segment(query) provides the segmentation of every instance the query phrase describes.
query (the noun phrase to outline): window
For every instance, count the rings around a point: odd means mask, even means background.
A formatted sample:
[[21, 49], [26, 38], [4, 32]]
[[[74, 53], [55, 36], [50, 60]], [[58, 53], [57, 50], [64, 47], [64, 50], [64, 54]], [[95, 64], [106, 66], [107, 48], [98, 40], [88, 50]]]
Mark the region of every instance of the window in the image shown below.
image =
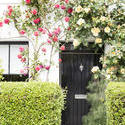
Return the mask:
[[3, 41], [5, 42], [0, 42], [0, 59], [2, 59], [2, 67], [4, 70], [4, 81], [25, 81], [28, 77], [28, 75], [24, 76], [25, 75], [20, 74], [20, 69], [23, 69], [24, 68], [23, 65], [17, 57], [17, 56], [19, 53], [19, 47], [21, 47], [21, 46], [25, 48], [29, 46], [27, 41], [23, 41], [19, 42], [20, 41], [9, 42]]

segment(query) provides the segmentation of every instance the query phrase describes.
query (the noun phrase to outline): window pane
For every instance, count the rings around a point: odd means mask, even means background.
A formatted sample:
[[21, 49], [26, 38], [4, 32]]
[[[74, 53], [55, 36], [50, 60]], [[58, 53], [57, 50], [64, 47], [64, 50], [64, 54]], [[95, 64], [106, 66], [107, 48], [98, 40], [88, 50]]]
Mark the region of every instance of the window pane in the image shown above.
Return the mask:
[[17, 57], [17, 56], [20, 52], [19, 53], [19, 48], [22, 47], [26, 48], [28, 45], [11, 45], [10, 48], [10, 74], [20, 74], [20, 70], [24, 68], [23, 64], [21, 62]]
[[0, 45], [0, 59], [2, 60], [1, 65], [2, 63], [2, 67], [4, 70], [4, 74], [8, 74], [8, 64], [9, 60], [8, 62], [9, 58], [9, 45]]

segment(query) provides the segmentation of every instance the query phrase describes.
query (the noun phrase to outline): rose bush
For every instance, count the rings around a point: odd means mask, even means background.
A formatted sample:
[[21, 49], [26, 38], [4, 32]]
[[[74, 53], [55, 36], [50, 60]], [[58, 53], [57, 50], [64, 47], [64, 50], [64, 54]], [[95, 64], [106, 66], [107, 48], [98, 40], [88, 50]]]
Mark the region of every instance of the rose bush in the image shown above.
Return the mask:
[[102, 74], [104, 74], [108, 81], [109, 80], [121, 80], [125, 78], [124, 73], [124, 65], [125, 57], [124, 59], [125, 50], [124, 52], [125, 36], [125, 4], [123, 1], [115, 0], [109, 0], [111, 1], [105, 0], [99, 0], [101, 1], [93, 0], [79, 0], [81, 1], [73, 0], [69, 0], [69, 2], [65, 4], [65, 1], [61, 1], [59, 5], [64, 5], [66, 9], [60, 11], [63, 11], [63, 14], [59, 16], [61, 17], [62, 16], [66, 18], [68, 17], [68, 25], [70, 28], [70, 30], [66, 30], [67, 34], [67, 39], [70, 39], [72, 35], [74, 39], [73, 44], [75, 48], [76, 48], [82, 44], [85, 46], [89, 46], [89, 42], [93, 42], [93, 47], [97, 49], [104, 46], [109, 45], [111, 46], [110, 51], [113, 51], [111, 52], [107, 52], [102, 58], [101, 56], [101, 61], [104, 67], [103, 66]]
[[[30, 79], [32, 80], [36, 80], [39, 75], [40, 72], [44, 70], [47, 70], [49, 74], [49, 70], [51, 67], [52, 61], [52, 57], [55, 52], [56, 51], [60, 51], [65, 50], [65, 46], [63, 45], [60, 49], [59, 45], [59, 41], [62, 36], [61, 34], [62, 32], [62, 27], [58, 26], [60, 25], [55, 24], [54, 20], [56, 20], [57, 15], [55, 13], [55, 8], [59, 8], [58, 7], [56, 4], [56, 2], [45, 0], [46, 1], [40, 0], [23, 0], [23, 5], [25, 6], [19, 5], [21, 6], [8, 6], [8, 8], [5, 15], [4, 22], [6, 24], [13, 25], [13, 22], [15, 27], [18, 30], [19, 34], [29, 38], [33, 48], [32, 47], [32, 51], [30, 51], [30, 55], [29, 56], [28, 47], [27, 49], [21, 48], [19, 49], [19, 53], [17, 56], [24, 65], [25, 66], [24, 69], [21, 69], [21, 73], [25, 74], [24, 75], [29, 72], [30, 72]], [[40, 57], [42, 55], [48, 55], [49, 57], [51, 59], [43, 60], [45, 59], [41, 60]], [[46, 46], [51, 48], [50, 54], [49, 55], [47, 52], [47, 50]], [[61, 7], [64, 11], [65, 7], [66, 6], [62, 6]], [[32, 63], [30, 65], [29, 67], [28, 60]], [[66, 19], [67, 23], [69, 20], [68, 16]], [[3, 24], [1, 21], [0, 25], [2, 26]], [[47, 79], [48, 81], [48, 77], [47, 75]], [[31, 54], [32, 52], [32, 56]]]

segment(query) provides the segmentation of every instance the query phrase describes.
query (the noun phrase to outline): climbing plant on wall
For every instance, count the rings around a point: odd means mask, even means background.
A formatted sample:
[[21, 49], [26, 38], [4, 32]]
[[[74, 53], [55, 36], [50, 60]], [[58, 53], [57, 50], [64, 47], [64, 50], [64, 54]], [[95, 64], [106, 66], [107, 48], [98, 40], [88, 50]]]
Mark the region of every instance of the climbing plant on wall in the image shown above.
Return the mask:
[[74, 0], [70, 0], [66, 3], [62, 0], [57, 4], [61, 6], [63, 5], [66, 7], [63, 11], [63, 15], [61, 12], [60, 16], [64, 16], [68, 23], [67, 36], [66, 38], [69, 39], [73, 36], [73, 44], [75, 48], [79, 47], [82, 43], [85, 46], [89, 46], [89, 42], [93, 42], [93, 47], [97, 49], [104, 46], [105, 50], [104, 54], [100, 59], [101, 64], [102, 62], [102, 69], [99, 70], [99, 67], [93, 67], [92, 72], [93, 72], [93, 76], [92, 80], [89, 85], [88, 88], [90, 92], [88, 95], [88, 100], [91, 104], [90, 113], [89, 111], [88, 115], [83, 118], [84, 125], [94, 125], [92, 124], [101, 125], [105, 125], [106, 123], [106, 115], [104, 102], [105, 100], [104, 92], [106, 84], [109, 83], [106, 81], [124, 81], [125, 77], [125, 44], [125, 5], [124, 1], [120, 0], [78, 0], [80, 1]]
[[89, 42], [93, 42], [93, 47], [99, 48], [100, 47], [108, 45], [110, 46], [109, 52], [107, 49], [107, 53], [101, 59], [104, 68], [103, 69], [103, 73], [107, 79], [114, 80], [120, 80], [121, 78], [125, 78], [124, 73], [124, 57], [125, 49], [124, 51], [125, 37], [125, 5], [124, 1], [120, 0], [79, 0], [81, 1], [73, 0], [69, 0], [67, 4], [63, 1], [61, 1], [60, 5], [64, 4], [66, 9], [65, 9], [63, 14], [59, 16], [63, 16], [67, 19], [69, 26], [69, 27], [67, 31], [67, 39], [71, 38], [71, 35], [74, 39], [73, 43], [75, 47], [77, 47], [82, 44], [85, 46], [89, 46]]
[[[21, 73], [25, 74], [29, 72], [27, 71], [30, 71], [30, 79], [32, 80], [36, 80], [39, 75], [40, 72], [44, 70], [48, 70], [47, 75], [49, 72], [49, 70], [52, 64], [52, 57], [55, 52], [56, 51], [60, 51], [65, 49], [65, 46], [62, 45], [60, 49], [59, 44], [59, 39], [63, 36], [61, 35], [62, 31], [61, 27], [59, 26], [57, 22], [54, 22], [55, 18], [56, 20], [55, 8], [57, 8], [55, 5], [56, 2], [52, 0], [23, 0], [23, 4], [18, 6], [8, 6], [8, 8], [5, 14], [4, 22], [5, 24], [14, 25], [17, 30], [18, 30], [19, 34], [28, 38], [29, 38], [30, 42], [31, 45], [32, 43], [32, 47], [30, 49], [30, 53], [29, 55], [28, 49], [25, 49], [21, 47], [20, 46], [19, 51], [20, 51], [18, 57], [25, 67], [22, 71], [21, 69]], [[41, 55], [43, 58], [45, 54], [46, 56], [48, 53], [48, 58], [46, 59], [42, 59], [41, 61]], [[28, 60], [29, 58], [30, 66], [28, 66], [28, 65]], [[48, 79], [48, 74], [47, 76], [47, 81]], [[50, 51], [49, 49], [50, 47]]]

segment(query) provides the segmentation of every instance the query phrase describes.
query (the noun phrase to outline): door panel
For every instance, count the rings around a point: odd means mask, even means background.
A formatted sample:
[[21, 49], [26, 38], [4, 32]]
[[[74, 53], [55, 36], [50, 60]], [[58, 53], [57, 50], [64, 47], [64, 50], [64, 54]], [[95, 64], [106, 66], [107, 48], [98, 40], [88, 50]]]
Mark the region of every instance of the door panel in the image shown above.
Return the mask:
[[[91, 78], [91, 70], [94, 65], [97, 65], [98, 59], [97, 61], [97, 56], [99, 57], [98, 55], [92, 54], [64, 54], [66, 53], [62, 54], [61, 53], [62, 63], [60, 66], [61, 70], [61, 85], [63, 88], [67, 88], [68, 92], [67, 93], [67, 97], [66, 102], [67, 102], [65, 106], [65, 111], [62, 112], [62, 125], [82, 125], [82, 119], [83, 115], [84, 115], [88, 112], [89, 108], [88, 102], [84, 99], [75, 99], [75, 94], [86, 94], [87, 92], [86, 86], [88, 85], [88, 82]], [[81, 65], [81, 69], [80, 67]]]

